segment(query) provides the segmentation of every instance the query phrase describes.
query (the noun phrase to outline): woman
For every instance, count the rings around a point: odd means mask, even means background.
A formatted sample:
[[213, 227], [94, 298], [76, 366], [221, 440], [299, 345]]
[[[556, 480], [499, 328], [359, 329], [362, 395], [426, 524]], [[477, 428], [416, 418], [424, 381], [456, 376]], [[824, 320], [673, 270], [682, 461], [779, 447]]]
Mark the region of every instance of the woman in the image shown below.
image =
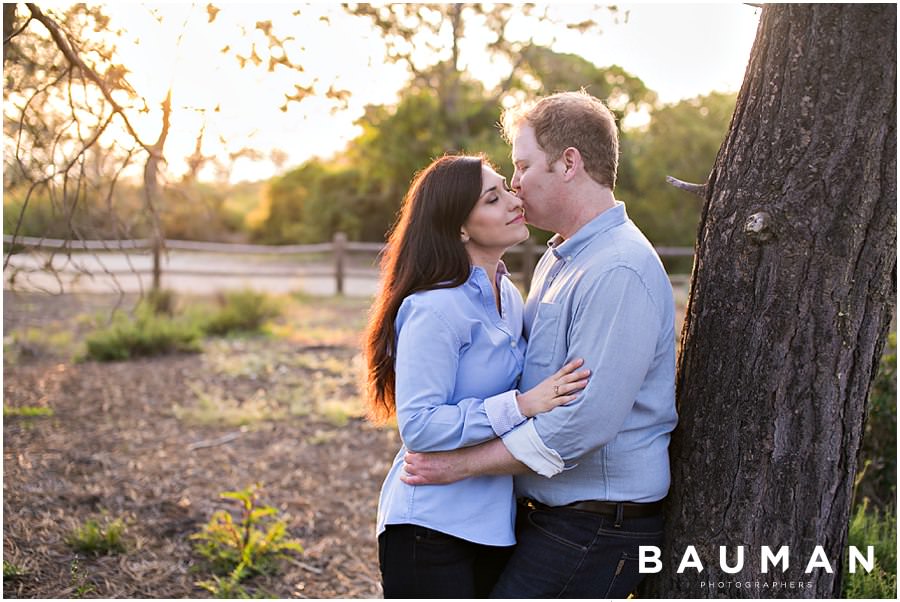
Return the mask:
[[574, 399], [574, 393], [586, 386], [587, 371], [575, 372], [581, 361], [571, 363], [527, 393], [514, 390], [524, 362], [525, 342], [522, 333], [523, 298], [508, 278], [501, 257], [508, 248], [528, 238], [522, 203], [483, 157], [445, 155], [417, 175], [405, 197], [398, 221], [390, 236], [383, 262], [383, 288], [373, 307], [366, 339], [369, 413], [377, 423], [396, 417], [403, 444], [384, 483], [379, 502], [377, 533], [385, 597], [485, 597], [489, 592], [514, 545], [514, 502], [510, 475], [479, 477], [447, 485], [414, 487], [400, 481], [405, 451], [444, 451], [477, 444], [502, 435], [528, 418]]

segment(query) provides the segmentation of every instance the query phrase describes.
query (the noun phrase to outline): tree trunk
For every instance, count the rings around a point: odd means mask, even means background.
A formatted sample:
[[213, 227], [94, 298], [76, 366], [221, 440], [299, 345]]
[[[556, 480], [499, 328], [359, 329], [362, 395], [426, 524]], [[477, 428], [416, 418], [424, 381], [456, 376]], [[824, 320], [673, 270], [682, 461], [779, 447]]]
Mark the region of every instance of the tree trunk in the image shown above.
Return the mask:
[[[839, 597], [853, 487], [869, 391], [892, 315], [896, 280], [896, 5], [811, 4], [765, 6], [729, 132], [710, 175], [696, 249], [696, 258], [677, 374], [677, 393], [680, 422], [671, 442], [672, 486], [668, 500], [666, 546], [662, 554], [662, 573], [649, 577], [642, 595], [654, 597]], [[762, 573], [761, 548], [789, 546], [789, 568], [776, 564]], [[739, 546], [744, 546], [744, 569], [732, 574], [720, 568], [720, 546], [725, 546], [727, 566], [736, 565]], [[676, 571], [692, 545], [704, 568]], [[831, 564], [831, 574], [819, 563], [807, 574], [810, 558]]]
[[163, 251], [164, 241], [160, 212], [159, 176], [158, 172], [160, 162], [164, 161], [163, 153], [166, 140], [169, 132], [171, 111], [172, 91], [170, 88], [162, 105], [162, 127], [156, 143], [151, 147], [144, 170], [144, 186], [145, 206], [148, 212], [151, 222], [152, 254], [152, 291], [158, 293], [161, 289], [161, 256]]

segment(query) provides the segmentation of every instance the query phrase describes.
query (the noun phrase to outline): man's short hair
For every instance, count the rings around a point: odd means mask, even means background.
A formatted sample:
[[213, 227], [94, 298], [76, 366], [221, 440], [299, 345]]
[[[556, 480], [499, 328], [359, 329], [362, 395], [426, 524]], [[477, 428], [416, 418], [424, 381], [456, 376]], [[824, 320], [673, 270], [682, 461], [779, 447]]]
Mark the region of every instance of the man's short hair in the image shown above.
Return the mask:
[[583, 90], [576, 92], [561, 92], [543, 98], [524, 110], [506, 110], [501, 121], [504, 137], [511, 143], [519, 126], [524, 122], [534, 129], [536, 141], [547, 156], [549, 165], [559, 159], [567, 148], [574, 147], [580, 151], [588, 175], [597, 182], [611, 189], [615, 187], [618, 160], [618, 132], [614, 115], [600, 100]]

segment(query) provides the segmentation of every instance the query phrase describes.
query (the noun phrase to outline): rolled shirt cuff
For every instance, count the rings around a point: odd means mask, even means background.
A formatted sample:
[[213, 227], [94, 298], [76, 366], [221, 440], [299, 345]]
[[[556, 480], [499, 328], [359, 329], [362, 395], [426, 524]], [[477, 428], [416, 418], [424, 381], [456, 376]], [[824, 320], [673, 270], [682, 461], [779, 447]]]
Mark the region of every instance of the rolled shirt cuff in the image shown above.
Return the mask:
[[534, 425], [534, 420], [529, 420], [502, 437], [503, 442], [509, 451], [516, 459], [525, 464], [533, 471], [542, 476], [549, 478], [564, 470], [564, 461], [556, 451], [547, 447], [543, 442], [538, 434]]
[[516, 400], [517, 390], [512, 390], [484, 399], [484, 408], [492, 428], [497, 436], [501, 437], [519, 425], [525, 422], [527, 419], [520, 411]]

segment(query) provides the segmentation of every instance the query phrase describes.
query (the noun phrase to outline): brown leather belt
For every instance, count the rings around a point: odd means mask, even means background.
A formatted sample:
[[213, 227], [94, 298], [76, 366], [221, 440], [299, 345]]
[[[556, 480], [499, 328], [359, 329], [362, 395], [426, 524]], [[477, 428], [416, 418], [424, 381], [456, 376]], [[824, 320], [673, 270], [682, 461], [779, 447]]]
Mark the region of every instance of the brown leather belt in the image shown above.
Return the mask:
[[[535, 509], [549, 510], [566, 509], [576, 510], [615, 518], [618, 516], [623, 519], [634, 518], [644, 518], [658, 515], [662, 513], [663, 504], [662, 500], [650, 503], [591, 501], [582, 501], [560, 506], [549, 506], [528, 498], [523, 498], [520, 502], [529, 507]], [[621, 506], [621, 515], [619, 513]]]

